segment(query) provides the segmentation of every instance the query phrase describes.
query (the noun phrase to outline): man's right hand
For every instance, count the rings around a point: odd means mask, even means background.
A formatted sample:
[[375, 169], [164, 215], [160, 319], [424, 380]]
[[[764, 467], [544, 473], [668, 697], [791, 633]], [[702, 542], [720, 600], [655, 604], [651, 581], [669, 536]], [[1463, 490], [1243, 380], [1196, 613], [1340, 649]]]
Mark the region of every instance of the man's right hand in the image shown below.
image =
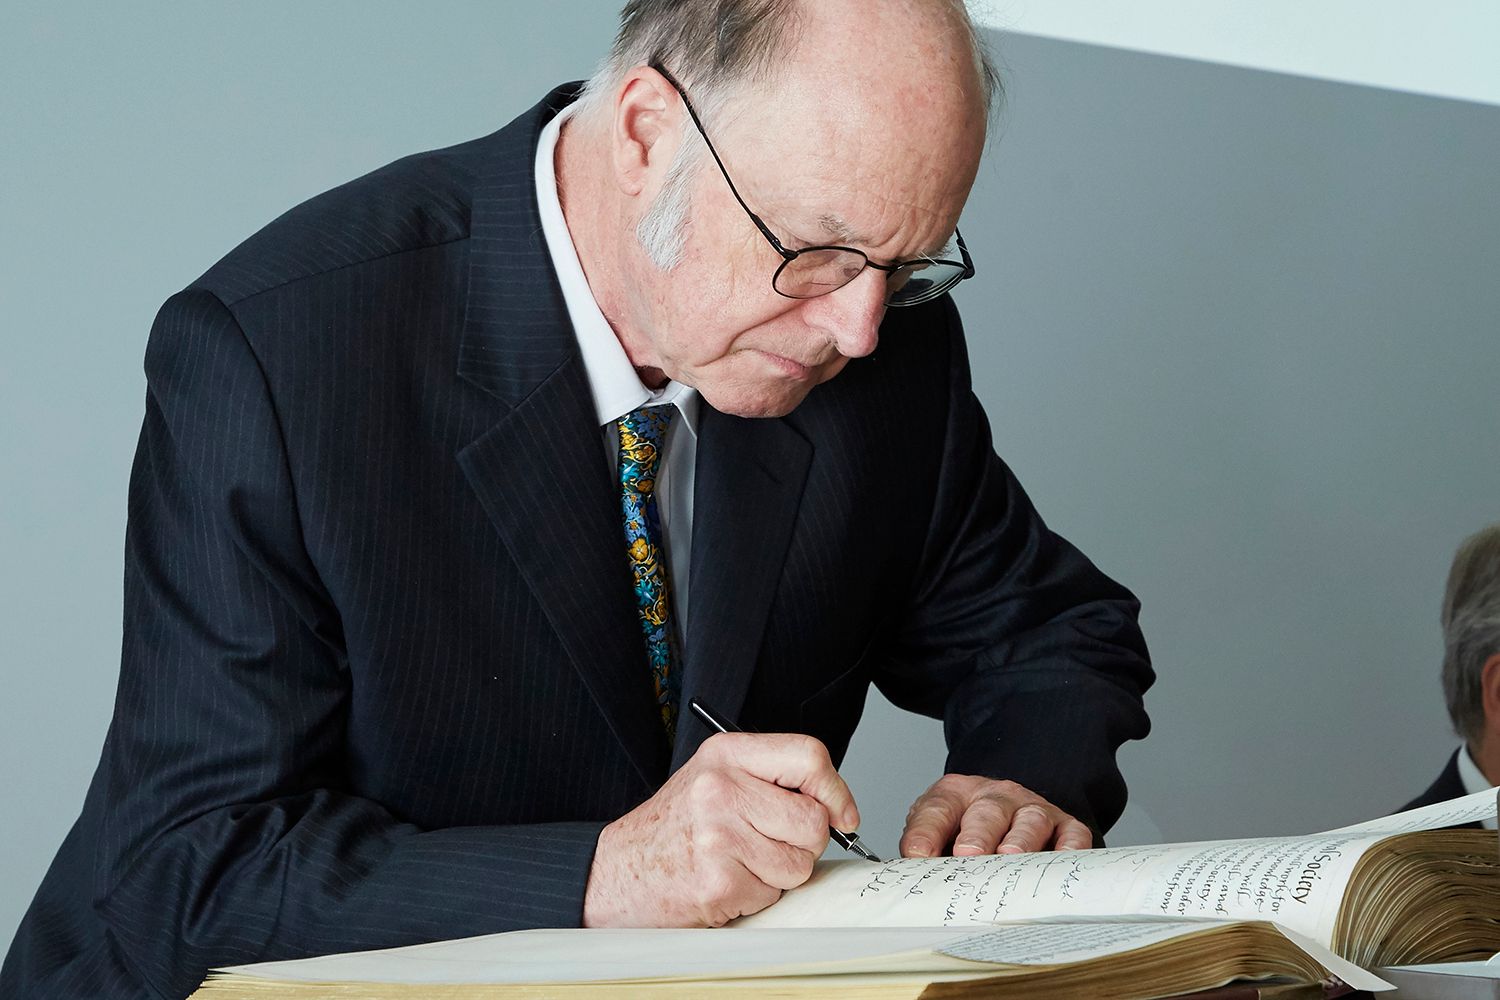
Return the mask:
[[653, 797], [602, 830], [588, 880], [583, 911], [583, 926], [690, 927], [719, 926], [739, 916], [760, 911], [809, 877], [828, 840], [829, 825], [853, 831], [860, 820], [851, 793], [834, 768], [826, 748], [814, 738], [799, 735], [731, 733], [711, 736]]

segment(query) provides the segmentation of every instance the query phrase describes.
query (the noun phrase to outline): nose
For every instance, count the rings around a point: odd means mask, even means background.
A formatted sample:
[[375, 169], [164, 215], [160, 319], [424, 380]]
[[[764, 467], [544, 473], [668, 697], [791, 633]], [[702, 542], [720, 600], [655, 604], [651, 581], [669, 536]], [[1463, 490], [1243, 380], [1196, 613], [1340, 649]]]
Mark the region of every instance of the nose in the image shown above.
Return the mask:
[[877, 347], [879, 327], [886, 309], [885, 302], [887, 288], [884, 273], [867, 267], [854, 280], [830, 293], [808, 301], [817, 306], [816, 324], [827, 332], [840, 354], [850, 358], [864, 357]]

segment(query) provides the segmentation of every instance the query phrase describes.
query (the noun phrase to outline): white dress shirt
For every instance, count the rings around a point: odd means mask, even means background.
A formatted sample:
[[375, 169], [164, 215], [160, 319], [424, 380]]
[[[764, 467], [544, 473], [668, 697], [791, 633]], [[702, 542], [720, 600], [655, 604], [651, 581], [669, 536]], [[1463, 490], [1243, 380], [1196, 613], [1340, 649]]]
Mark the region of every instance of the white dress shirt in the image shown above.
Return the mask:
[[[1468, 745], [1463, 745], [1459, 751], [1457, 761], [1458, 772], [1465, 790], [1469, 794], [1489, 790], [1494, 787], [1485, 777], [1474, 760]], [[1497, 829], [1497, 819], [1482, 820], [1481, 826], [1488, 829]]]
[[[550, 121], [539, 138], [535, 164], [537, 195], [543, 234], [581, 351], [612, 478], [618, 482], [619, 419], [645, 404], [674, 405], [680, 413], [668, 430], [655, 490], [672, 597], [672, 618], [679, 649], [685, 648], [691, 550], [697, 424], [700, 398], [695, 388], [671, 381], [655, 392], [641, 382], [617, 337], [601, 311], [588, 284], [562, 210], [555, 173], [555, 152], [563, 123], [573, 115], [576, 106], [568, 106]], [[620, 559], [626, 559], [623, 523], [620, 535]]]

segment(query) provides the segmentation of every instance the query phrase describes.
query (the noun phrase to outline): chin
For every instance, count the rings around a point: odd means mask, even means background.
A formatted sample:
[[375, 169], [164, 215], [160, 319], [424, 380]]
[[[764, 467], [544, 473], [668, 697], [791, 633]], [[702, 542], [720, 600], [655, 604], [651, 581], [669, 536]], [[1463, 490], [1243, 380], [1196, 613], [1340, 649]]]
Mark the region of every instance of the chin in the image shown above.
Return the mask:
[[777, 386], [736, 386], [708, 386], [699, 388], [700, 395], [716, 410], [729, 415], [748, 418], [773, 418], [785, 416], [791, 412], [804, 400], [813, 386], [809, 385]]

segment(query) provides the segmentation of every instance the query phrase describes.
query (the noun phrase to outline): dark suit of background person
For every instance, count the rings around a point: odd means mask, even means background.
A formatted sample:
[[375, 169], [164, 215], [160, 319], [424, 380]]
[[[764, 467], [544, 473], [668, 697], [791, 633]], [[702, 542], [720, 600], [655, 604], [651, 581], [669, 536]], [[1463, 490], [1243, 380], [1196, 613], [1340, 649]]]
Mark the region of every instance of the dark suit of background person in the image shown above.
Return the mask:
[[1460, 775], [1458, 763], [1461, 749], [1455, 751], [1442, 771], [1430, 786], [1420, 795], [1402, 807], [1402, 811], [1413, 809], [1463, 796], [1469, 793]]
[[[532, 161], [540, 128], [575, 92], [564, 87], [502, 131], [457, 147], [406, 159], [295, 208], [242, 245], [161, 310], [147, 349], [148, 406], [130, 488], [124, 654], [115, 715], [86, 803], [22, 924], [3, 971], [4, 996], [116, 997], [188, 993], [209, 967], [539, 926], [576, 926], [599, 830], [649, 797], [709, 733], [687, 718], [669, 747], [656, 709], [626, 566], [617, 492], [600, 453], [600, 429], [538, 224]], [[842, 758], [872, 680], [900, 706], [945, 719], [950, 771], [1013, 778], [1101, 832], [1119, 816], [1126, 795], [1113, 753], [1148, 728], [1140, 697], [1151, 678], [1131, 596], [1045, 527], [992, 447], [972, 391], [957, 314], [949, 299], [889, 314], [877, 353], [854, 362], [784, 419], [749, 420], [701, 410], [684, 689], [755, 730], [812, 733]]]

